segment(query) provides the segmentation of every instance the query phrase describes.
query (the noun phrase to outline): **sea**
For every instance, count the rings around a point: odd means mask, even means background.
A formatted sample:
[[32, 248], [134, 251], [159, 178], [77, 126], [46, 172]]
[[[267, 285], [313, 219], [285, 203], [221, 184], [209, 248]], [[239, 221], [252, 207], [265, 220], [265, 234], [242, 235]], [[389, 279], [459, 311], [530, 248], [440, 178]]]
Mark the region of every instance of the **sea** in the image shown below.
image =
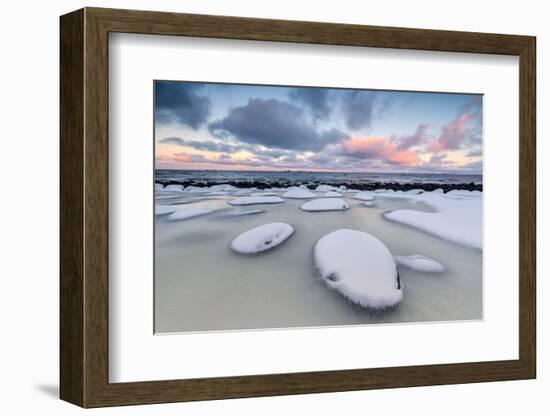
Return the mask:
[[375, 183], [380, 184], [388, 183], [407, 184], [417, 183], [422, 184], [469, 184], [482, 185], [482, 175], [476, 174], [434, 173], [413, 173], [409, 172], [393, 173], [351, 172], [317, 172], [295, 171], [243, 171], [221, 170], [178, 170], [156, 169], [155, 174], [155, 181], [159, 183], [189, 183], [209, 185], [227, 183], [239, 183], [244, 184], [249, 183], [253, 186], [258, 183], [275, 186], [312, 185], [326, 184], [331, 185], [338, 185], [345, 184], [349, 186]]

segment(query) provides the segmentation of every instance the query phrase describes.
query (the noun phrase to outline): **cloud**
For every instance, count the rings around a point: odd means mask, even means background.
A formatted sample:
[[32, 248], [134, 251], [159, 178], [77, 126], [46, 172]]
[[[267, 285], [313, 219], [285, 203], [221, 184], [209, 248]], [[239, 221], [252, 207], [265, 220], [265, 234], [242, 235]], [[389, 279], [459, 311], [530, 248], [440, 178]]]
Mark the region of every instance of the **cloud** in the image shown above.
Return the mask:
[[232, 108], [226, 117], [211, 124], [210, 131], [215, 135], [219, 137], [233, 136], [238, 140], [246, 143], [260, 145], [271, 148], [318, 151], [327, 145], [343, 139], [346, 135], [340, 131], [334, 128], [327, 130], [319, 131], [305, 119], [302, 108], [284, 101], [273, 99], [264, 99], [254, 98], [249, 100], [246, 105]]
[[346, 91], [341, 94], [342, 100], [342, 109], [346, 124], [348, 128], [355, 130], [371, 127], [374, 111], [374, 107], [376, 92], [354, 90], [356, 91]]
[[200, 84], [173, 82], [155, 82], [155, 118], [157, 123], [164, 124], [177, 124], [186, 126], [197, 129], [205, 123], [209, 117], [211, 106], [210, 98], [197, 94], [203, 85]]
[[471, 97], [467, 102], [460, 107], [457, 116], [453, 120], [442, 126], [440, 134], [436, 140], [431, 144], [428, 150], [434, 152], [441, 152], [449, 150], [454, 150], [462, 148], [466, 145], [477, 144], [481, 142], [481, 103], [482, 97], [477, 95]]
[[212, 151], [226, 153], [231, 153], [243, 150], [243, 146], [236, 145], [210, 140], [198, 141], [200, 140], [186, 140], [179, 137], [168, 137], [160, 140], [159, 139], [159, 143], [164, 144], [173, 144], [178, 146], [187, 147], [191, 147], [198, 150], [208, 151]]
[[455, 150], [460, 148], [461, 146], [469, 137], [470, 132], [467, 125], [471, 119], [471, 116], [467, 114], [462, 114], [445, 125], [441, 128], [441, 132], [439, 136], [431, 145], [429, 150], [433, 152], [439, 152], [449, 150]]
[[289, 95], [291, 99], [303, 104], [311, 111], [315, 119], [329, 118], [331, 110], [329, 103], [329, 96], [330, 90], [323, 88], [302, 88], [292, 89]]
[[371, 136], [369, 137], [356, 137], [346, 140], [342, 143], [342, 154], [348, 156], [360, 159], [377, 160], [393, 164], [408, 166], [414, 166], [420, 162], [418, 155], [415, 151], [409, 150], [401, 150], [398, 145], [390, 139], [382, 137]]
[[426, 137], [429, 126], [429, 124], [425, 123], [419, 125], [416, 130], [414, 134], [406, 136], [402, 136], [399, 140], [398, 147], [400, 150], [404, 150], [421, 143]]
[[477, 157], [482, 156], [482, 149], [472, 149], [465, 155], [468, 157]]

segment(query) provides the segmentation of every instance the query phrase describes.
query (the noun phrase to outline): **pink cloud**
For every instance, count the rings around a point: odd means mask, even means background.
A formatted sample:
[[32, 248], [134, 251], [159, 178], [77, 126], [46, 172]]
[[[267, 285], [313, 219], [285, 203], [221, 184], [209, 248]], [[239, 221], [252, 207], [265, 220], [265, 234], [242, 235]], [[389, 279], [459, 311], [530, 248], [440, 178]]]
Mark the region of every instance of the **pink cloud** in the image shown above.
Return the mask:
[[356, 137], [345, 140], [342, 144], [345, 155], [365, 159], [382, 160], [394, 164], [409, 166], [417, 165], [420, 161], [418, 154], [412, 150], [406, 150], [400, 149], [399, 145], [388, 138], [373, 136], [368, 137]]
[[436, 153], [448, 150], [458, 149], [463, 142], [469, 137], [469, 130], [467, 129], [467, 125], [472, 118], [471, 114], [462, 114], [442, 127], [440, 136], [430, 145], [429, 150]]

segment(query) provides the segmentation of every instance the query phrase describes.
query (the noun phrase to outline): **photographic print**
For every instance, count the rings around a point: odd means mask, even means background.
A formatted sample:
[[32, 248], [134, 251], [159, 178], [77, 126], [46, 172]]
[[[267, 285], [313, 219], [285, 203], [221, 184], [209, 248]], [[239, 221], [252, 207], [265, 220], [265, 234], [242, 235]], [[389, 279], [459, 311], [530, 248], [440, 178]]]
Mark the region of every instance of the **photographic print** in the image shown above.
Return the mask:
[[155, 267], [154, 272], [154, 311], [155, 333], [171, 333], [476, 320], [483, 318], [482, 231], [483, 178], [482, 173], [482, 95], [477, 94], [259, 85], [159, 80], [154, 82], [155, 193], [154, 198]]

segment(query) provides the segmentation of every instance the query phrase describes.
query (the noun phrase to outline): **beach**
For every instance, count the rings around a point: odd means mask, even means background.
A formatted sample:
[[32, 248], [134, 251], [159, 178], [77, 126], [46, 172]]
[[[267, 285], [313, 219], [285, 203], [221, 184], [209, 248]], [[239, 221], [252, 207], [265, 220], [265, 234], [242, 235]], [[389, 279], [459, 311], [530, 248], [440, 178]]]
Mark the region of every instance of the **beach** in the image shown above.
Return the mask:
[[[477, 320], [482, 318], [482, 296], [483, 292], [481, 230], [482, 191], [465, 189], [464, 184], [480, 185], [481, 178], [464, 177], [462, 181], [443, 177], [440, 182], [429, 178], [386, 178], [387, 187], [379, 188], [381, 181], [374, 179], [354, 182], [354, 178], [340, 176], [339, 181], [349, 184], [335, 186], [328, 177], [319, 179], [329, 183], [312, 183], [310, 178], [299, 178], [299, 182], [289, 182], [287, 187], [274, 186], [275, 181], [267, 181], [266, 186], [258, 187], [259, 179], [224, 177], [190, 185], [163, 172], [157, 175], [155, 190], [155, 333], [174, 333], [351, 325]], [[425, 272], [398, 263], [401, 297], [398, 304], [379, 309], [362, 306], [333, 288], [321, 276], [313, 255], [316, 243], [324, 236], [341, 229], [362, 231], [382, 242], [393, 256], [425, 256], [444, 266], [444, 270]], [[244, 255], [231, 246], [237, 236], [266, 224], [287, 224], [293, 230], [277, 245], [264, 252]], [[332, 197], [343, 209], [325, 211], [307, 210], [306, 203], [318, 200], [317, 205], [326, 206]], [[416, 185], [408, 189], [395, 188], [394, 183]], [[296, 191], [305, 193], [303, 198], [294, 198]], [[285, 178], [297, 176], [286, 173]], [[243, 182], [253, 185], [244, 188]], [[275, 178], [278, 186], [282, 178]]]

